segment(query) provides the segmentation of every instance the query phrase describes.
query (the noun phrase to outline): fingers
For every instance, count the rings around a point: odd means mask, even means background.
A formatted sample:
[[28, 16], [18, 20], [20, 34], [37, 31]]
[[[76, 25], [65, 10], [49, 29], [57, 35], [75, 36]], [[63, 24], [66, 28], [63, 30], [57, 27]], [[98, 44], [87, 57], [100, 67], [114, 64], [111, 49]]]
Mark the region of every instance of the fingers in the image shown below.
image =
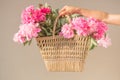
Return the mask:
[[62, 16], [66, 15], [68, 13], [64, 12], [60, 12], [59, 15]]
[[63, 10], [64, 12], [66, 8], [64, 6], [60, 11], [59, 9], [59, 13], [63, 12]]
[[66, 11], [68, 6], [64, 6], [59, 12], [59, 15], [63, 16], [68, 12]]

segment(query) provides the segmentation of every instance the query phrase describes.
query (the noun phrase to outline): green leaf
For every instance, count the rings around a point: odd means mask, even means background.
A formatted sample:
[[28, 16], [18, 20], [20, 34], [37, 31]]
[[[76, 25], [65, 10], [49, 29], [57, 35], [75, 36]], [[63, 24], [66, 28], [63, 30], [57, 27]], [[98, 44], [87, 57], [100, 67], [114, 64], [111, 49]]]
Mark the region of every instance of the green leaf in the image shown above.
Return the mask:
[[28, 40], [28, 45], [30, 45], [32, 41], [32, 38], [29, 42]]
[[42, 30], [38, 35], [42, 37], [43, 36], [45, 36], [45, 34]]
[[29, 42], [27, 41], [23, 43], [24, 46]]
[[44, 6], [47, 7], [48, 7], [48, 4], [46, 2]]
[[95, 48], [96, 46], [97, 48], [97, 41], [96, 43], [95, 39], [91, 38], [90, 41], [91, 39], [90, 50], [91, 50]]
[[95, 48], [95, 45], [93, 44], [91, 44], [90, 49], [91, 50]]
[[32, 41], [32, 39], [29, 41], [27, 41], [23, 43], [24, 46], [28, 45], [26, 44], [30, 45]]
[[75, 14], [71, 15], [72, 18], [79, 17], [81, 15], [77, 14]]
[[41, 27], [41, 29], [45, 32], [45, 36], [49, 36], [52, 35], [51, 31], [49, 27], [48, 25], [48, 27], [44, 28], [46, 27]]

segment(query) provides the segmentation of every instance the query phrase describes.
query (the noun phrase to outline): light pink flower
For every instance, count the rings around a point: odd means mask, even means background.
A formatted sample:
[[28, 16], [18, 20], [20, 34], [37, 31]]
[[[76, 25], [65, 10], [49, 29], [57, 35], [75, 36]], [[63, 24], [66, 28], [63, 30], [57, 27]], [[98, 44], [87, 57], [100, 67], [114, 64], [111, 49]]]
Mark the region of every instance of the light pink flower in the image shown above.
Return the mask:
[[28, 7], [24, 10], [23, 11], [21, 15], [21, 19], [23, 24], [33, 23], [42, 22], [40, 21], [45, 21], [46, 19], [46, 14], [40, 11], [42, 10], [38, 9], [34, 9], [34, 5], [33, 7], [32, 5]]
[[104, 36], [99, 40], [97, 40], [98, 45], [106, 48], [112, 44], [111, 41], [111, 40], [108, 36], [107, 34], [106, 37]]
[[91, 18], [87, 18], [87, 22], [89, 27], [90, 27], [90, 32], [89, 30], [90, 34], [96, 31], [98, 24], [97, 25], [97, 20], [93, 18], [89, 17]]
[[87, 22], [85, 18], [77, 17], [78, 18], [73, 18], [72, 23], [73, 27], [76, 31], [77, 34], [81, 36], [85, 36], [89, 35], [90, 27], [89, 27]]
[[62, 26], [61, 32], [60, 35], [61, 33], [64, 37], [65, 38], [69, 38], [67, 39], [74, 37], [74, 32], [72, 28], [71, 24], [67, 24], [66, 22], [66, 24]]
[[19, 30], [18, 33], [16, 33], [13, 40], [16, 42], [25, 43], [23, 42], [29, 41], [33, 38], [37, 37], [38, 36], [38, 32], [42, 31], [41, 30], [40, 27], [39, 29], [37, 24], [28, 23], [30, 24], [24, 24], [19, 26]]
[[24, 36], [22, 35], [20, 31], [14, 35], [13, 41], [20, 43], [24, 43], [26, 41]]

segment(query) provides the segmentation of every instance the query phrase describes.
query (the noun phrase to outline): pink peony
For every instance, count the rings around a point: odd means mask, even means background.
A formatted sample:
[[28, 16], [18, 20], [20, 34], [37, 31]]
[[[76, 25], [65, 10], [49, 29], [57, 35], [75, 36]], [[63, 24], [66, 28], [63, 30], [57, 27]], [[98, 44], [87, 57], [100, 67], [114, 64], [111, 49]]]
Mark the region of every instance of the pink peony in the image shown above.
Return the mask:
[[49, 7], [43, 7], [39, 10], [41, 10], [41, 12], [46, 14], [50, 14], [51, 10]]
[[78, 18], [73, 18], [72, 23], [73, 27], [76, 31], [77, 34], [81, 36], [85, 36], [89, 35], [90, 27], [89, 27], [87, 22], [85, 18], [77, 17]]
[[97, 24], [97, 20], [93, 18], [87, 18], [88, 27], [89, 25], [90, 27], [90, 32], [89, 30], [90, 34], [91, 34], [96, 31], [98, 23], [97, 25], [96, 22]]
[[29, 41], [33, 38], [37, 37], [38, 36], [38, 32], [42, 31], [41, 30], [40, 27], [39, 29], [37, 24], [28, 23], [30, 24], [26, 24], [20, 25], [18, 33], [16, 33], [13, 40], [16, 42], [25, 43], [23, 42]]
[[88, 24], [90, 27], [90, 34], [92, 34], [93, 38], [97, 40], [102, 38], [107, 31], [108, 30], [108, 26], [103, 22], [99, 20], [92, 18], [87, 18]]
[[15, 34], [13, 39], [15, 42], [24, 43], [25, 42], [25, 38], [21, 33], [19, 30], [18, 33]]
[[111, 45], [111, 40], [108, 36], [107, 34], [106, 37], [104, 36], [99, 40], [97, 40], [98, 45], [101, 46], [105, 47], [106, 48]]
[[21, 15], [22, 22], [23, 24], [34, 23], [44, 21], [46, 20], [46, 14], [40, 11], [42, 10], [38, 9], [34, 9], [34, 5], [33, 7], [32, 5], [28, 7], [24, 10], [23, 11]]
[[71, 24], [67, 24], [66, 22], [66, 24], [62, 26], [61, 32], [60, 35], [62, 34], [64, 37], [65, 38], [70, 38], [74, 37], [74, 32], [71, 26]]
[[33, 15], [33, 20], [34, 18], [35, 22], [42, 22], [46, 20], [46, 14], [42, 12], [41, 13], [41, 9], [36, 9]]

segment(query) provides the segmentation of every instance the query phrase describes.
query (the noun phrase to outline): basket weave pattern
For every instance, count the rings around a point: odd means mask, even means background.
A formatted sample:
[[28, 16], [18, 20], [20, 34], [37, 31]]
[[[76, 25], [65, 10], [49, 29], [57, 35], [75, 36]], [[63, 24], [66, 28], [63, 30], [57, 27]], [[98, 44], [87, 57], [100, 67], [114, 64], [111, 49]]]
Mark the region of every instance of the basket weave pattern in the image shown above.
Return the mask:
[[70, 39], [66, 39], [62, 37], [58, 36], [55, 36], [53, 39], [53, 36], [49, 36], [51, 37], [40, 37], [36, 38], [37, 42], [37, 46], [38, 45], [40, 49], [40, 53], [42, 54], [42, 57], [45, 63], [46, 67], [48, 71], [57, 71], [62, 72], [60, 71], [71, 72], [78, 72], [83, 70], [84, 65], [86, 56], [89, 50], [90, 40], [90, 38], [89, 37], [85, 37], [75, 36], [74, 38]]

